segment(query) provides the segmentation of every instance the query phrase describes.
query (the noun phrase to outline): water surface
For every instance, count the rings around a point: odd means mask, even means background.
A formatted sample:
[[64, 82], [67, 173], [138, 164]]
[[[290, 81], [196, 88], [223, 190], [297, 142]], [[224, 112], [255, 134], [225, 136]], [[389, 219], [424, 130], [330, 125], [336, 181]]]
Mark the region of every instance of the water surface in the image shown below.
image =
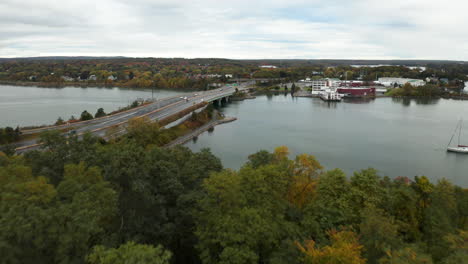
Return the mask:
[[[468, 155], [446, 153], [446, 147], [459, 118], [463, 116], [468, 120], [468, 101], [460, 101], [443, 99], [429, 100], [409, 100], [386, 98], [365, 101], [357, 100], [335, 103], [329, 103], [313, 98], [295, 98], [283, 94], [275, 96], [260, 95], [257, 99], [231, 103], [222, 109], [225, 115], [238, 117], [237, 121], [216, 127], [214, 132], [201, 134], [195, 142], [191, 141], [185, 145], [192, 149], [211, 148], [214, 154], [221, 158], [225, 167], [237, 169], [246, 161], [248, 155], [263, 149], [271, 151], [276, 147], [282, 145], [288, 146], [293, 155], [304, 153], [313, 154], [327, 169], [340, 168], [349, 174], [357, 170], [370, 167], [378, 169], [380, 173], [391, 177], [425, 175], [434, 180], [444, 177], [459, 185], [468, 187]], [[462, 143], [468, 144], [468, 121], [466, 127]]]
[[[98, 108], [102, 107], [107, 113], [129, 105], [135, 100], [139, 98], [148, 99], [152, 97], [152, 93], [151, 89], [104, 88], [92, 87], [83, 88], [79, 87], [48, 88], [25, 86], [0, 85], [0, 127], [9, 126], [29, 126], [47, 124], [53, 124], [59, 116], [66, 120], [73, 115], [78, 118], [84, 109], [94, 115]], [[177, 91], [167, 90], [154, 90], [154, 98], [160, 98], [167, 97], [183, 93]]]

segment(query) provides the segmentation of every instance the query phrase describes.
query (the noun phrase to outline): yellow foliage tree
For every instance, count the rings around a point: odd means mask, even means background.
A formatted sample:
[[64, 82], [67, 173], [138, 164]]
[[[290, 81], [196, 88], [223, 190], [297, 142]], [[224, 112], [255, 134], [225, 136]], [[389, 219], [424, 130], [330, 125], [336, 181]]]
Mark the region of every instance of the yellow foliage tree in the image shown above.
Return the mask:
[[287, 159], [289, 154], [290, 154], [288, 147], [284, 146], [278, 146], [280, 147], [276, 147], [274, 151], [274, 156], [276, 161], [282, 161]]
[[325, 246], [321, 248], [316, 247], [315, 241], [311, 240], [306, 241], [304, 246], [297, 242], [296, 243], [299, 248], [304, 254], [304, 263], [323, 264], [363, 264], [367, 262], [361, 255], [363, 246], [359, 244], [357, 235], [351, 231], [338, 231], [332, 230], [327, 232], [330, 237], [331, 245]]
[[288, 201], [293, 204], [299, 208], [301, 208], [311, 200], [313, 199], [315, 192], [319, 175], [322, 173], [323, 166], [319, 163], [313, 155], [303, 154], [297, 156], [292, 166], [293, 177], [287, 196]]

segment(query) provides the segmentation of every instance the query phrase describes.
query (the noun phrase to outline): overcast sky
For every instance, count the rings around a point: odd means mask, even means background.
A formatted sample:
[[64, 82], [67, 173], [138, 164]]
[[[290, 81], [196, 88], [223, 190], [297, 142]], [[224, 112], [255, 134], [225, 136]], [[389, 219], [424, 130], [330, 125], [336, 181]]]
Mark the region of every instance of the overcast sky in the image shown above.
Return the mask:
[[349, 59], [435, 59], [468, 60], [468, 0], [310, 0], [306, 1], [290, 0], [230, 0], [129, 0], [0, 0], [0, 57], [50, 56], [65, 55], [160, 57], [216, 57], [240, 59], [256, 58]]

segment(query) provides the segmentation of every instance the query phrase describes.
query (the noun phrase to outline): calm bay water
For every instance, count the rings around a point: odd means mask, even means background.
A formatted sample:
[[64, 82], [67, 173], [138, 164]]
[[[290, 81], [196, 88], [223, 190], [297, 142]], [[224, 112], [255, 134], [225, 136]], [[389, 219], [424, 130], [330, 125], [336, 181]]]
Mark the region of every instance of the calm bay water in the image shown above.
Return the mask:
[[[66, 120], [72, 115], [78, 118], [84, 109], [94, 115], [98, 108], [102, 107], [107, 112], [111, 112], [120, 108], [128, 105], [138, 98], [146, 99], [151, 98], [152, 94], [151, 89], [100, 88], [94, 87], [81, 88], [77, 87], [47, 88], [0, 85], [0, 127], [9, 126], [26, 126], [48, 124], [53, 124], [59, 116]], [[155, 98], [162, 98], [171, 96], [183, 93], [182, 92], [163, 90], [155, 90], [154, 93]]]
[[[221, 158], [225, 167], [237, 169], [246, 161], [248, 155], [263, 149], [271, 151], [279, 145], [287, 145], [293, 155], [304, 153], [314, 154], [326, 169], [341, 168], [349, 175], [354, 171], [370, 167], [378, 169], [381, 175], [386, 175], [391, 177], [425, 175], [434, 180], [444, 177], [456, 184], [468, 187], [468, 155], [447, 153], [446, 147], [458, 121], [463, 116], [468, 120], [468, 101], [461, 101], [441, 99], [435, 100], [407, 100], [384, 98], [366, 101], [359, 100], [336, 103], [329, 103], [313, 98], [294, 98], [289, 95], [270, 96], [262, 95], [255, 99], [232, 103], [221, 109], [225, 115], [238, 117], [237, 121], [216, 127], [214, 132], [201, 134], [196, 141], [189, 142], [185, 145], [194, 150], [210, 148], [214, 154]], [[468, 144], [468, 123], [461, 143]]]
[[[194, 150], [209, 148], [221, 159], [225, 167], [237, 169], [247, 160], [247, 156], [262, 149], [272, 151], [276, 146], [285, 145], [289, 147], [292, 155], [303, 153], [313, 154], [327, 169], [340, 168], [350, 175], [354, 171], [369, 167], [377, 168], [382, 175], [387, 175], [391, 177], [425, 175], [434, 180], [444, 177], [461, 186], [468, 187], [468, 155], [446, 153], [446, 146], [460, 118], [468, 119], [468, 101], [461, 101], [441, 99], [435, 100], [407, 100], [384, 98], [366, 101], [359, 100], [336, 103], [328, 103], [312, 98], [294, 98], [289, 95], [262, 95], [253, 100], [231, 103], [220, 109], [225, 115], [238, 117], [237, 121], [216, 127], [214, 132], [201, 134], [196, 142], [190, 141], [185, 145]], [[21, 126], [51, 124], [60, 116], [65, 119], [73, 115], [77, 117], [85, 109], [94, 114], [98, 107], [102, 107], [109, 112], [125, 106], [138, 98], [151, 98], [151, 90], [141, 90], [117, 88], [79, 88], [75, 87], [53, 88], [23, 87], [0, 85], [0, 126]], [[155, 97], [159, 98], [182, 94], [177, 91], [155, 90]], [[462, 143], [468, 144], [468, 122], [466, 122]]]

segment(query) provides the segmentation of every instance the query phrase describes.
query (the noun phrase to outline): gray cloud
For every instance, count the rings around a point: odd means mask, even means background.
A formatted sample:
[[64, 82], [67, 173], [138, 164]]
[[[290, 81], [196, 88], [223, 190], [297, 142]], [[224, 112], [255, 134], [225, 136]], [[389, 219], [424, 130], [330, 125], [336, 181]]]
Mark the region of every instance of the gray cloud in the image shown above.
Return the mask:
[[391, 1], [357, 0], [352, 1], [336, 0], [292, 0], [226, 1], [204, 0], [136, 0], [132, 1], [116, 0], [70, 0], [66, 1], [46, 0], [1, 0], [0, 5], [0, 57], [66, 55], [102, 55], [172, 57], [278, 58], [351, 58], [374, 59], [404, 58], [468, 60], [468, 35], [463, 33], [468, 24], [465, 12], [468, 4], [461, 0], [438, 1], [434, 0], [401, 0]]

